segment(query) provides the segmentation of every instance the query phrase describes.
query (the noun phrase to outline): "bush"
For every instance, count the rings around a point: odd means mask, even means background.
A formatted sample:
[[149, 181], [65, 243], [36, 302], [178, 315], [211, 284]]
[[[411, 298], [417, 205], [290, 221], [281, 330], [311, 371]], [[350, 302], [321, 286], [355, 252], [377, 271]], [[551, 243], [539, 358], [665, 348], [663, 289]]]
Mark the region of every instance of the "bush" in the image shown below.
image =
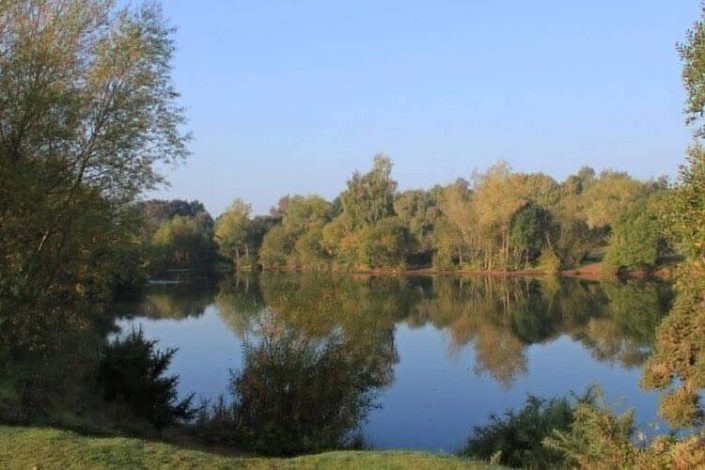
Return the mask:
[[371, 408], [375, 406], [376, 391], [384, 381], [384, 371], [375, 364], [367, 364], [367, 356], [350, 351], [339, 337], [322, 341], [311, 341], [292, 331], [286, 331], [275, 338], [266, 338], [258, 344], [245, 346], [244, 368], [232, 377], [231, 388], [233, 403], [228, 405], [222, 398], [199, 413], [194, 428], [195, 433], [206, 443], [243, 449], [270, 455], [289, 455], [343, 448], [358, 448], [363, 444], [359, 434], [360, 425]]
[[560, 272], [562, 264], [561, 259], [557, 256], [555, 252], [549, 248], [545, 248], [539, 257], [537, 263], [537, 267], [543, 271], [548, 274], [557, 274]]
[[613, 225], [609, 246], [604, 259], [605, 265], [614, 270], [618, 270], [622, 268], [631, 269], [654, 266], [660, 257], [664, 244], [656, 209], [647, 200], [626, 209]]
[[176, 401], [177, 393], [178, 376], [163, 377], [177, 349], [169, 349], [163, 353], [155, 350], [156, 341], [145, 340], [142, 330], [137, 330], [122, 338], [118, 338], [106, 344], [101, 353], [97, 377], [97, 383], [104, 400], [108, 403], [124, 407], [135, 416], [145, 420], [158, 429], [173, 424], [179, 420], [188, 420], [193, 418], [194, 410], [191, 405], [193, 394], [182, 401]]
[[[506, 411], [503, 416], [491, 415], [489, 423], [483, 426], [476, 426], [461, 453], [467, 456], [488, 460], [512, 467], [536, 469], [560, 467], [564, 462], [565, 456], [562, 450], [544, 446], [543, 441], [558, 432], [568, 432], [574, 421], [574, 406], [569, 399], [565, 398], [547, 400], [530, 395], [522, 409], [517, 412], [510, 410]], [[596, 389], [590, 388], [583, 396], [575, 397], [576, 404], [593, 403], [597, 394]]]

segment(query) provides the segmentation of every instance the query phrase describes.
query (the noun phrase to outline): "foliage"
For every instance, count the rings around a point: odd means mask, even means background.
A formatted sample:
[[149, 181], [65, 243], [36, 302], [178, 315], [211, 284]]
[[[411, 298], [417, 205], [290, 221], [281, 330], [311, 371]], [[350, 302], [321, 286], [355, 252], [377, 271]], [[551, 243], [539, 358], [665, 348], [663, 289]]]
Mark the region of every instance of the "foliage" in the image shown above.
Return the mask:
[[[656, 348], [646, 367], [643, 383], [647, 388], [655, 388], [666, 392], [661, 402], [660, 411], [663, 417], [674, 426], [702, 426], [704, 413], [700, 404], [698, 390], [705, 387], [705, 311], [703, 307], [705, 288], [705, 183], [705, 153], [698, 143], [690, 148], [687, 164], [681, 167], [679, 178], [666, 199], [663, 220], [667, 235], [672, 243], [686, 256], [686, 261], [676, 272], [677, 297], [670, 314], [659, 327], [656, 334]], [[705, 48], [703, 29], [704, 22], [701, 18], [689, 33], [687, 43], [679, 47], [684, 63], [684, 79], [689, 96], [687, 104], [688, 118], [691, 123], [702, 116], [702, 71], [705, 64], [702, 59]], [[702, 138], [702, 128], [697, 135]]]
[[405, 265], [410, 236], [407, 228], [399, 219], [393, 218], [387, 218], [380, 221], [371, 228], [363, 230], [359, 256], [361, 261], [366, 267], [373, 268], [403, 268]]
[[604, 259], [605, 264], [615, 270], [622, 268], [632, 269], [655, 266], [664, 250], [664, 244], [658, 210], [655, 200], [646, 200], [629, 207], [618, 217], [612, 227], [612, 234], [610, 240], [610, 244]]
[[573, 409], [570, 402], [566, 398], [546, 400], [530, 395], [521, 411], [507, 410], [502, 417], [491, 415], [489, 424], [475, 427], [462, 453], [464, 455], [488, 460], [494, 456], [500, 456], [497, 462], [512, 467], [532, 469], [555, 468], [563, 462], [563, 456], [561, 452], [544, 447], [541, 442], [556, 430], [567, 431], [573, 421]]
[[[251, 207], [240, 199], [236, 199], [216, 221], [215, 230], [215, 237], [217, 241], [221, 255], [234, 261], [237, 268], [251, 265], [250, 252], [251, 239], [250, 234], [252, 224], [250, 217]], [[245, 256], [245, 260], [241, 260], [241, 251]]]
[[434, 191], [410, 190], [398, 194], [394, 203], [394, 210], [398, 218], [408, 226], [410, 238], [410, 254], [412, 258], [412, 263], [416, 264], [430, 261], [429, 256], [433, 249], [434, 232], [436, 228], [436, 224], [441, 214], [437, 202], [437, 196]]
[[260, 260], [263, 266], [268, 269], [274, 268], [285, 267], [290, 263], [294, 254], [296, 240], [286, 230], [283, 226], [277, 225], [270, 230], [264, 238], [259, 255]]
[[597, 469], [659, 469], [666, 468], [683, 469], [700, 468], [705, 465], [705, 452], [702, 446], [702, 437], [697, 435], [680, 440], [672, 436], [661, 436], [646, 442], [635, 442], [635, 437], [639, 434], [633, 423], [634, 419], [633, 412], [629, 411], [621, 415], [615, 415], [605, 403], [602, 395], [598, 394], [595, 401], [578, 403], [574, 413], [574, 421], [569, 431], [555, 431], [554, 435], [545, 439], [544, 444], [547, 448], [563, 453], [567, 464], [572, 468]]
[[642, 183], [634, 179], [624, 172], [617, 172], [606, 170], [601, 173], [599, 177], [593, 181], [583, 195], [586, 220], [589, 227], [593, 228], [598, 227], [611, 226], [622, 211], [639, 200], [649, 188]]
[[163, 377], [177, 350], [169, 349], [163, 353], [155, 350], [156, 341], [146, 340], [141, 330], [132, 332], [123, 338], [117, 338], [103, 347], [97, 374], [97, 385], [105, 401], [124, 408], [138, 417], [146, 420], [158, 429], [175, 423], [180, 420], [189, 420], [195, 414], [191, 404], [193, 395], [181, 401], [176, 401], [178, 377]]
[[178, 215], [163, 222], [151, 238], [150, 248], [151, 269], [180, 268], [203, 269], [211, 264], [215, 256], [215, 250], [213, 244], [213, 221], [206, 212], [200, 212], [193, 216], [184, 216]]
[[[410, 190], [399, 193], [391, 174], [392, 164], [388, 156], [376, 155], [371, 171], [353, 174], [344, 191], [331, 203], [317, 196], [285, 196], [267, 216], [260, 216], [259, 228], [248, 227], [250, 219], [244, 216], [239, 237], [244, 247], [265, 269], [310, 270], [345, 270], [400, 269], [432, 265], [439, 270], [513, 270], [536, 266], [540, 259], [551, 261], [551, 272], [557, 266], [576, 267], [589, 252], [608, 244], [611, 225], [616, 223], [617, 215], [641, 204], [664, 189], [662, 182], [636, 180], [623, 173], [604, 171], [598, 177], [591, 168], [584, 168], [561, 183], [544, 174], [514, 172], [506, 162], [499, 162], [483, 173], [475, 171], [470, 181], [460, 179], [446, 186], [437, 185], [429, 190]], [[225, 221], [227, 212], [218, 219]], [[623, 238], [614, 236], [615, 243]]]
[[306, 269], [319, 269], [326, 264], [328, 256], [323, 228], [330, 220], [332, 205], [319, 196], [294, 196], [281, 200], [278, 212], [281, 217], [281, 224], [273, 227], [263, 238], [260, 256], [263, 266], [270, 268], [292, 267]]
[[552, 216], [549, 211], [534, 203], [530, 202], [513, 214], [510, 224], [509, 242], [517, 254], [519, 259], [524, 259], [528, 263], [535, 261], [541, 254], [545, 245], [551, 246], [551, 239], [555, 238], [553, 234], [554, 230], [554, 225]]
[[349, 447], [357, 442], [354, 434], [363, 418], [374, 404], [374, 389], [382, 385], [377, 369], [365, 367], [364, 358], [349, 350], [339, 337], [333, 336], [321, 342], [315, 341], [281, 325], [268, 323], [266, 337], [257, 345], [248, 344], [245, 348], [244, 369], [232, 378], [233, 405], [229, 407], [221, 400], [210, 409], [203, 412], [196, 423], [196, 431], [204, 440], [224, 445], [233, 445], [266, 454], [285, 455], [345, 447]]
[[187, 153], [185, 145], [188, 138], [181, 133], [184, 118], [170, 79], [173, 46], [170, 28], [165, 25], [158, 7], [118, 8], [115, 3], [96, 0], [22, 0], [0, 2], [0, 52], [0, 129], [0, 256], [0, 310], [27, 311], [34, 315], [59, 298], [65, 307], [72, 301], [95, 300], [106, 294], [123, 254], [134, 247], [131, 204], [137, 194], [162, 182], [157, 166], [180, 161]]
[[391, 179], [392, 162], [386, 155], [379, 154], [375, 156], [372, 170], [368, 173], [363, 175], [356, 172], [347, 183], [347, 189], [341, 194], [340, 198], [345, 219], [349, 224], [349, 229], [353, 230], [374, 224], [383, 219], [394, 215], [394, 198], [397, 185], [395, 181]]
[[560, 257], [557, 256], [553, 250], [549, 249], [545, 249], [540, 255], [537, 261], [537, 267], [547, 274], [555, 275], [559, 273], [561, 269], [562, 265]]

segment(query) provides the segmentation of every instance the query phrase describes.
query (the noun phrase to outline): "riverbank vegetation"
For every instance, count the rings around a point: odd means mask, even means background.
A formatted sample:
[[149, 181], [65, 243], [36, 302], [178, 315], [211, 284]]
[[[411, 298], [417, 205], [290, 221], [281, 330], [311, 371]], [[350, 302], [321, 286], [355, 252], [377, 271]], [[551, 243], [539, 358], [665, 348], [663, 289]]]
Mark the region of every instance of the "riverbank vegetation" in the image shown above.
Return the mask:
[[[244, 368], [232, 377], [232, 399], [197, 409], [191, 398], [177, 399], [178, 377], [167, 374], [175, 350], [162, 351], [138, 332], [122, 337], [106, 304], [120, 291], [140, 289], [150, 274], [167, 269], [208, 271], [225, 261], [239, 270], [357, 271], [398, 272], [417, 267], [452, 272], [556, 271], [581, 265], [593, 251], [604, 251], [604, 265], [612, 271], [652, 268], [675, 253], [685, 258], [675, 272], [677, 295], [671, 312], [660, 325], [660, 287], [645, 300], [625, 286], [603, 289], [618, 324], [618, 340], [604, 348], [599, 320], [582, 337], [594, 352], [645, 367], [643, 386], [664, 392], [660, 414], [672, 426], [689, 430], [693, 438], [667, 437], [638, 443], [630, 416], [616, 416], [600, 402], [530, 401], [525, 410], [491, 420], [489, 427], [476, 429], [466, 448], [470, 454], [514, 464], [551, 461], [587, 468], [692, 468], [703, 464], [701, 388], [705, 387], [705, 152], [700, 143], [705, 133], [701, 127], [677, 182], [670, 186], [664, 179], [640, 181], [623, 172], [584, 168], [560, 182], [545, 174], [516, 172], [503, 162], [455, 182], [425, 190], [399, 190], [389, 157], [377, 154], [369, 171], [352, 174], [341, 194], [331, 201], [315, 195], [287, 195], [266, 215], [254, 216], [249, 205], [238, 198], [215, 220], [199, 202], [139, 200], [142, 194], [164, 182], [159, 170], [188, 156], [185, 116], [171, 81], [172, 33], [156, 4], [123, 8], [102, 0], [0, 0], [0, 353], [0, 423], [16, 425], [52, 425], [100, 435], [131, 435], [281, 455], [363, 446], [356, 433], [375, 402], [375, 394], [394, 378], [393, 319], [416, 299], [399, 278], [356, 283], [333, 278], [284, 282], [276, 276], [263, 280], [261, 290], [273, 312], [263, 318], [257, 296], [232, 295], [240, 312], [231, 319], [233, 329], [258, 328], [263, 342], [247, 344]], [[585, 301], [574, 318], [565, 316], [560, 280], [457, 283], [436, 279], [439, 296], [417, 303], [416, 320], [450, 325], [455, 343], [475, 342], [481, 369], [508, 383], [526, 367], [525, 346], [556, 334], [558, 321], [579, 330], [589, 316]], [[112, 440], [107, 444], [66, 432], [2, 428], [0, 438], [7, 466], [77, 462], [87, 465], [234, 465], [242, 462], [142, 441]], [[689, 122], [699, 123], [705, 108], [705, 23], [698, 21], [679, 50], [683, 59]], [[246, 465], [429, 465], [468, 465], [462, 460], [418, 454], [340, 454], [285, 461], [247, 460]], [[487, 312], [489, 303], [504, 316], [445, 317], [449, 311]], [[508, 448], [494, 448], [495, 442], [528, 430]], [[228, 304], [228, 289], [222, 289], [216, 301]], [[388, 282], [383, 295], [375, 291], [376, 282]]]
[[592, 168], [584, 168], [561, 183], [542, 173], [519, 173], [502, 161], [483, 172], [474, 171], [470, 179], [422, 190], [399, 191], [392, 177], [392, 161], [384, 155], [377, 155], [369, 173], [356, 173], [348, 180], [346, 189], [331, 202], [317, 196], [286, 196], [264, 217], [251, 217], [249, 206], [238, 199], [216, 221], [216, 238], [221, 254], [241, 269], [251, 269], [256, 265], [269, 270], [405, 271], [410, 268], [432, 268], [437, 271], [474, 271], [479, 272], [537, 270], [548, 272], [579, 266], [592, 251], [607, 248], [606, 265], [610, 270], [652, 268], [670, 251], [659, 225], [660, 201], [669, 191], [665, 180], [639, 181], [622, 172], [606, 170], [598, 174]]
[[[398, 191], [391, 174], [393, 164], [387, 156], [377, 155], [371, 170], [364, 174], [357, 173], [348, 181], [346, 190], [331, 202], [319, 196], [286, 195], [266, 216], [253, 216], [250, 206], [238, 198], [213, 223], [197, 223], [193, 215], [183, 216], [175, 211], [155, 213], [154, 207], [202, 206], [199, 202], [169, 201], [146, 201], [139, 206], [152, 229], [143, 239], [151, 265], [176, 268], [189, 266], [187, 260], [199, 260], [196, 264], [206, 266], [208, 260], [215, 260], [214, 251], [239, 270], [394, 272], [422, 269], [440, 272], [499, 272], [532, 270], [551, 273], [580, 266], [592, 252], [604, 252], [605, 273], [639, 269], [652, 269], [673, 252], [661, 228], [662, 202], [670, 190], [665, 180], [639, 181], [622, 172], [607, 170], [597, 174], [592, 168], [584, 168], [560, 183], [545, 174], [515, 172], [503, 161], [482, 173], [475, 171], [470, 179], [425, 190]], [[203, 211], [203, 219], [210, 221], [210, 217]]]

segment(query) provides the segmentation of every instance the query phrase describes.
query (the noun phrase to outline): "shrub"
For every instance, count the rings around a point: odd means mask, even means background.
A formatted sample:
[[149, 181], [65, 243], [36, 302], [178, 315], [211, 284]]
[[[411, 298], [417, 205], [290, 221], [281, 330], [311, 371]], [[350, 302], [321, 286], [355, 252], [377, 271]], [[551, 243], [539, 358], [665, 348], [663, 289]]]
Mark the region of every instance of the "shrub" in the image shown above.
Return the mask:
[[266, 338], [256, 345], [245, 345], [245, 367], [232, 377], [231, 388], [233, 403], [228, 405], [223, 398], [199, 413], [195, 425], [195, 433], [207, 443], [233, 447], [271, 455], [288, 455], [342, 448], [357, 448], [363, 445], [359, 433], [360, 425], [371, 408], [375, 406], [376, 391], [384, 381], [384, 371], [375, 364], [368, 364], [367, 356], [350, 351], [340, 338], [334, 337], [324, 341], [310, 341], [294, 331], [279, 331], [275, 337]]
[[545, 248], [539, 257], [537, 264], [538, 268], [542, 270], [548, 274], [557, 274], [560, 272], [562, 263], [560, 259], [553, 250], [549, 248]]
[[177, 401], [177, 392], [178, 376], [163, 377], [177, 349], [169, 349], [162, 353], [155, 349], [156, 341], [145, 340], [142, 330], [137, 330], [122, 338], [118, 338], [106, 344], [101, 353], [97, 377], [98, 387], [107, 403], [123, 406], [137, 417], [145, 420], [158, 429], [173, 424], [177, 421], [193, 419], [194, 411], [191, 405], [193, 394], [182, 401]]
[[543, 446], [543, 441], [558, 432], [568, 432], [575, 419], [574, 414], [575, 407], [581, 404], [592, 404], [600, 392], [592, 386], [582, 396], [574, 397], [575, 405], [567, 398], [544, 399], [529, 395], [523, 408], [517, 412], [513, 410], [507, 410], [503, 416], [491, 415], [489, 423], [483, 426], [476, 426], [461, 453], [467, 456], [488, 460], [508, 466], [533, 469], [554, 468], [562, 466], [565, 460], [565, 455], [561, 448]]
[[622, 268], [633, 269], [654, 266], [663, 251], [664, 244], [657, 212], [654, 202], [645, 201], [628, 207], [613, 224], [609, 247], [606, 253], [604, 261], [609, 268], [616, 270]]

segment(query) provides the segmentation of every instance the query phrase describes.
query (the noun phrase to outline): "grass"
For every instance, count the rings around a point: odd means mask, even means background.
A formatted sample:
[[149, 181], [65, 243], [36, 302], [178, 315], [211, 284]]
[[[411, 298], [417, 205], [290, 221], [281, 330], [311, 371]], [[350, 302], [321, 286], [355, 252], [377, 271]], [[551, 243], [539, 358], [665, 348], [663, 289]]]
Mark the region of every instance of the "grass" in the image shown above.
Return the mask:
[[163, 443], [120, 437], [87, 437], [73, 432], [46, 428], [0, 427], [0, 469], [104, 469], [108, 468], [151, 469], [167, 468], [182, 469], [240, 469], [394, 469], [493, 469], [498, 467], [459, 458], [414, 451], [340, 451], [283, 459], [242, 456], [224, 456], [196, 450], [186, 449]]

